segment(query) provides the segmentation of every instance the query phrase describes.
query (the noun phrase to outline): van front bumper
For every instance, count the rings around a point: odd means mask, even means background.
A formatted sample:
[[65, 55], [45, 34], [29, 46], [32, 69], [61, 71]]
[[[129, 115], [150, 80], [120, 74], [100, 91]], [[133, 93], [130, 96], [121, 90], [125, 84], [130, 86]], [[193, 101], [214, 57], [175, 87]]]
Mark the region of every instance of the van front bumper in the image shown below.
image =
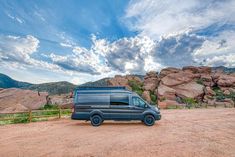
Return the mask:
[[161, 120], [161, 114], [157, 114], [155, 117], [155, 120]]

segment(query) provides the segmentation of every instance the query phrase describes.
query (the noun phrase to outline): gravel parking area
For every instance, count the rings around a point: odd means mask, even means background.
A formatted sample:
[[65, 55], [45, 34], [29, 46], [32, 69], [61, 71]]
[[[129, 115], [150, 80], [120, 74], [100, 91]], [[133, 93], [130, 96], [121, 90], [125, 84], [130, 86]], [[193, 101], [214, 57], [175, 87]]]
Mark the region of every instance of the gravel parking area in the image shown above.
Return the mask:
[[17, 124], [0, 126], [0, 157], [48, 157], [54, 156], [59, 157], [77, 157], [92, 156], [105, 157], [120, 156], [124, 157], [129, 156], [133, 157], [144, 156], [171, 157], [235, 157], [235, 108], [216, 108], [214, 109], [171, 110], [162, 110], [162, 120], [157, 122], [154, 126], [148, 127], [140, 122], [123, 122], [107, 121], [99, 127], [90, 126], [90, 122], [76, 121], [65, 119], [42, 122], [38, 122], [25, 124]]

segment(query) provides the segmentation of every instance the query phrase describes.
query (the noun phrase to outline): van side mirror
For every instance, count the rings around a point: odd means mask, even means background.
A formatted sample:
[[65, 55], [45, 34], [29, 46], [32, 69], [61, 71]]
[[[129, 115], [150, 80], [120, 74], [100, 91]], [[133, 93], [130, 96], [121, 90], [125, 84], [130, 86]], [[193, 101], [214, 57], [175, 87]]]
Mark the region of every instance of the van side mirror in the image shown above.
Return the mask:
[[146, 108], [148, 108], [148, 105], [146, 104], [143, 106]]

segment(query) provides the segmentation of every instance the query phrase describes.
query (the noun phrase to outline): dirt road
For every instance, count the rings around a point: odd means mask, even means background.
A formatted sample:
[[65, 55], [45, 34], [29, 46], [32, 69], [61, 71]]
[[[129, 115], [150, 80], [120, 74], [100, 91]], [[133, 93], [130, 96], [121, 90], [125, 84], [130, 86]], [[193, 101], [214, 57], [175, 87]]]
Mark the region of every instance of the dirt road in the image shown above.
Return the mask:
[[139, 122], [105, 122], [101, 127], [92, 127], [89, 122], [84, 122], [74, 121], [67, 119], [43, 122], [39, 122], [26, 124], [20, 124], [0, 126], [0, 157], [27, 157], [40, 156], [45, 157], [53, 156], [60, 157], [95, 156], [102, 157], [106, 156], [110, 157], [115, 156], [134, 156], [132, 157], [141, 156], [172, 157], [235, 157], [235, 108], [230, 109], [205, 109], [183, 110], [162, 110], [163, 119], [152, 127], [148, 127]]

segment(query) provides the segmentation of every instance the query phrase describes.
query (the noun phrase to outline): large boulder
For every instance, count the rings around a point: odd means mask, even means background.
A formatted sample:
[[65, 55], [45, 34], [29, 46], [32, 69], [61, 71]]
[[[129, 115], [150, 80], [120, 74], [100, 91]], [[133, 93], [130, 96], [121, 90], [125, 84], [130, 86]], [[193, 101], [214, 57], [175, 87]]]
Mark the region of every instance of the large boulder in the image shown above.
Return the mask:
[[142, 81], [139, 77], [132, 75], [120, 76], [122, 75], [116, 75], [115, 77], [108, 80], [107, 82], [109, 86], [124, 86], [128, 88], [130, 91], [131, 89], [131, 88], [129, 84], [129, 81], [134, 81], [138, 84], [140, 84]]
[[217, 85], [221, 87], [235, 87], [235, 76], [231, 75], [227, 75], [223, 74], [224, 75], [220, 75], [217, 82]]
[[60, 95], [53, 95], [48, 97], [48, 103], [53, 105], [57, 105], [62, 108], [71, 108], [73, 105], [73, 99], [70, 94], [62, 94]]
[[142, 95], [142, 96], [146, 101], [150, 103], [151, 102], [150, 91], [144, 91]]
[[3, 110], [8, 109], [6, 110], [21, 111], [26, 109], [38, 109], [47, 103], [48, 92], [40, 92], [40, 93], [36, 91], [26, 90], [14, 88], [10, 88], [8, 89], [4, 89], [0, 91], [0, 111]]
[[160, 100], [166, 100], [164, 99], [171, 100], [175, 100], [176, 98], [176, 93], [175, 89], [169, 87], [162, 84], [161, 83], [156, 91], [155, 89], [155, 93], [157, 93], [159, 101]]
[[195, 75], [193, 73], [189, 72], [180, 71], [182, 72], [174, 73], [169, 74], [161, 79], [161, 83], [165, 85], [170, 87], [179, 85], [184, 84], [190, 82], [194, 79], [199, 77], [201, 76]]
[[128, 80], [125, 76], [117, 75], [113, 78], [108, 80], [108, 85], [113, 86], [124, 86], [128, 88], [128, 89], [132, 89], [131, 88], [128, 83]]
[[167, 68], [162, 69], [159, 75], [160, 78], [162, 78], [168, 75], [169, 74], [173, 73], [177, 73], [183, 70], [177, 68], [171, 67], [169, 67]]
[[148, 73], [147, 73], [145, 77], [144, 78], [144, 84], [143, 89], [146, 90], [152, 91], [152, 92], [157, 88], [159, 80], [158, 77], [157, 73], [153, 71], [152, 71]]
[[202, 99], [202, 97], [204, 93], [204, 86], [195, 82], [191, 81], [193, 82], [191, 82], [184, 84], [179, 85], [174, 87], [175, 91], [176, 91], [176, 95], [182, 98], [186, 98], [187, 96], [187, 98]]
[[211, 87], [215, 85], [215, 83], [214, 83], [212, 78], [210, 74], [201, 74], [200, 78], [202, 81], [203, 85]]

